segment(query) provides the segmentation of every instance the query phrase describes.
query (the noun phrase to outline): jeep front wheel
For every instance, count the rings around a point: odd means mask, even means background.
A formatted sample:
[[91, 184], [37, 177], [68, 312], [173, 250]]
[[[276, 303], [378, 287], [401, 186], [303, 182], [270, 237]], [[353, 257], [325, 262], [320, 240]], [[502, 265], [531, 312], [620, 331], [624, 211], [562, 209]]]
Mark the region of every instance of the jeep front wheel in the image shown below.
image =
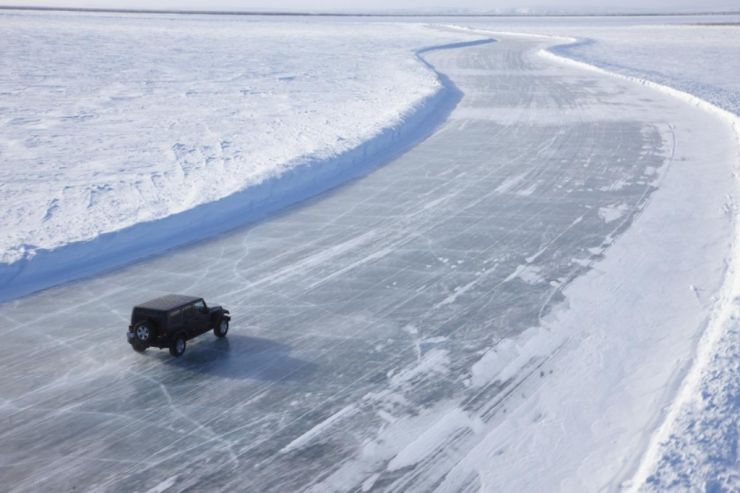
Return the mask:
[[214, 334], [218, 337], [222, 338], [226, 336], [228, 332], [229, 326], [229, 322], [225, 319], [221, 319], [214, 329]]
[[186, 348], [186, 341], [184, 336], [181, 334], [174, 338], [169, 348], [170, 354], [175, 357], [180, 357], [185, 352]]
[[141, 321], [135, 325], [133, 330], [134, 334], [136, 340], [143, 345], [149, 344], [155, 338], [154, 328], [153, 324], [147, 321]]

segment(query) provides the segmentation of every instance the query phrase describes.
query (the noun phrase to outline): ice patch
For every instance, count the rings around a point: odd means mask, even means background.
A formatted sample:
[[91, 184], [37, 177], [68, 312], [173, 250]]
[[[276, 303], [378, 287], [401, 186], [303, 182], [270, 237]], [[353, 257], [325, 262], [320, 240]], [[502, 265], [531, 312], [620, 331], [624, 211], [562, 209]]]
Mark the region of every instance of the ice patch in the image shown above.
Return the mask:
[[178, 476], [174, 476], [167, 479], [150, 489], [144, 493], [163, 493], [170, 488], [175, 484]]
[[327, 431], [336, 425], [342, 420], [347, 418], [357, 412], [357, 408], [354, 404], [346, 407], [334, 414], [291, 442], [279, 452], [283, 454], [291, 452], [304, 446], [314, 439]]
[[610, 223], [619, 219], [629, 210], [629, 205], [622, 203], [600, 208], [598, 213], [600, 218], [604, 220], [606, 223]]
[[453, 409], [430, 427], [415, 440], [403, 449], [388, 463], [387, 471], [393, 471], [419, 463], [450, 440], [451, 436], [462, 430], [470, 429], [474, 430], [481, 429], [483, 425], [478, 418], [473, 418], [460, 409]]
[[517, 338], [503, 340], [490, 350], [477, 362], [472, 367], [471, 382], [474, 387], [480, 387], [497, 381], [504, 382], [516, 375], [525, 365], [537, 357], [547, 356], [564, 341], [564, 337], [542, 327], [534, 327], [523, 332]]
[[518, 176], [512, 177], [507, 179], [496, 188], [494, 192], [500, 193], [504, 193], [508, 192], [518, 185], [526, 177], [526, 173]]
[[449, 351], [435, 348], [428, 351], [417, 365], [396, 375], [391, 378], [391, 384], [397, 387], [411, 382], [420, 377], [435, 373], [443, 375], [448, 373], [450, 364]]
[[531, 265], [527, 264], [523, 264], [518, 266], [516, 270], [502, 282], [509, 282], [518, 277], [524, 282], [531, 284], [536, 284], [543, 281], [543, 278], [539, 275], [541, 271], [541, 267]]
[[535, 192], [537, 188], [537, 185], [538, 184], [534, 183], [525, 189], [516, 192], [517, 195], [522, 196], [530, 196]]
[[375, 474], [371, 475], [368, 479], [363, 482], [362, 487], [362, 491], [365, 492], [370, 491], [379, 477], [381, 477], [380, 476], [379, 472]]
[[630, 183], [624, 179], [619, 179], [609, 185], [598, 188], [599, 191], [608, 192], [623, 190], [622, 189]]

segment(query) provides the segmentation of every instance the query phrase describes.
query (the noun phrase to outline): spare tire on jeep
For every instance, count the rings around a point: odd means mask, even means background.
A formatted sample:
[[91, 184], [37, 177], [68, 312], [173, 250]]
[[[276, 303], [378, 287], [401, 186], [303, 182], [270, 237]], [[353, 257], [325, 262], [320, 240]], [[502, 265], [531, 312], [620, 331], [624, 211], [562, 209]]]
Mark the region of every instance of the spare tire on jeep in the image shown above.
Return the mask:
[[156, 329], [155, 325], [151, 322], [147, 320], [142, 320], [135, 325], [133, 329], [134, 336], [137, 341], [141, 344], [147, 345], [152, 343], [152, 342], [156, 336]]

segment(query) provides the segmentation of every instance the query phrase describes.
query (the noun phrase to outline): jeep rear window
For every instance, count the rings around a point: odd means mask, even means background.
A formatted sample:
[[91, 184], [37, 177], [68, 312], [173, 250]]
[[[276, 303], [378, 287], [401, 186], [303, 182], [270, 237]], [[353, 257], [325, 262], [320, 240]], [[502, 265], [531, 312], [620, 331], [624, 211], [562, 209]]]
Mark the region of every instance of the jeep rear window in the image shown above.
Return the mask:
[[156, 311], [152, 310], [142, 309], [141, 308], [137, 310], [138, 314], [142, 315], [143, 316], [160, 317], [161, 316], [161, 312]]
[[141, 320], [146, 319], [150, 319], [158, 321], [161, 321], [164, 315], [164, 313], [160, 311], [153, 310], [142, 308], [137, 308], [132, 311], [132, 316], [131, 325], [134, 325]]
[[178, 310], [174, 310], [169, 313], [170, 319], [170, 323], [177, 324], [177, 323], [181, 323], [181, 312], [178, 308]]

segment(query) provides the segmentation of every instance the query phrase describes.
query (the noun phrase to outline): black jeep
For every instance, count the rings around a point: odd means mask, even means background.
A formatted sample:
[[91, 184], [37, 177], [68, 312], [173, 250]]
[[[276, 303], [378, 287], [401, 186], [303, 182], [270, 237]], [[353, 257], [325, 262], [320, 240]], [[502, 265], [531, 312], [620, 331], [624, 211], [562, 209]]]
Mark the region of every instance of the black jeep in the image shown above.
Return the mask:
[[219, 306], [208, 307], [202, 298], [182, 295], [167, 295], [136, 306], [132, 309], [131, 324], [128, 329], [127, 339], [135, 351], [143, 352], [149, 347], [156, 347], [160, 349], [168, 348], [172, 356], [178, 357], [182, 355], [186, 348], [186, 341], [194, 338], [210, 330], [218, 337], [225, 337], [229, 329], [230, 312]]

